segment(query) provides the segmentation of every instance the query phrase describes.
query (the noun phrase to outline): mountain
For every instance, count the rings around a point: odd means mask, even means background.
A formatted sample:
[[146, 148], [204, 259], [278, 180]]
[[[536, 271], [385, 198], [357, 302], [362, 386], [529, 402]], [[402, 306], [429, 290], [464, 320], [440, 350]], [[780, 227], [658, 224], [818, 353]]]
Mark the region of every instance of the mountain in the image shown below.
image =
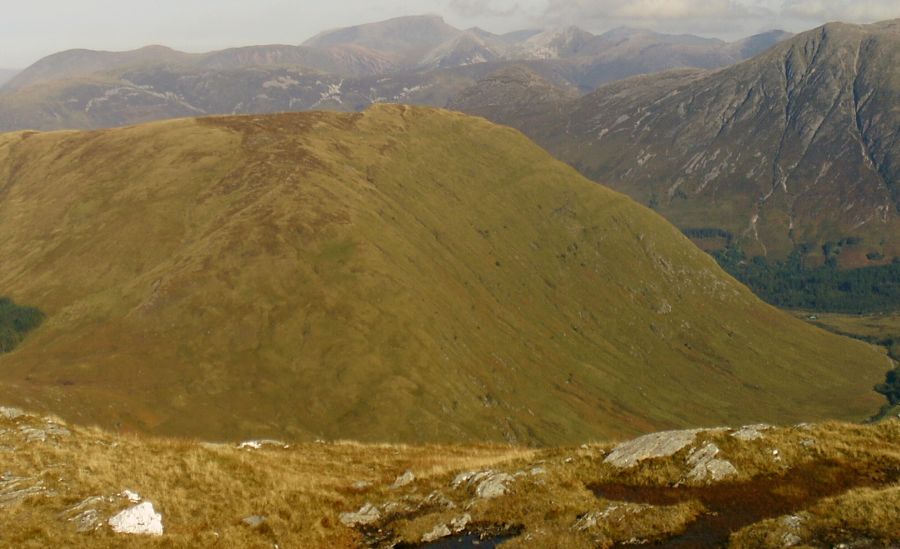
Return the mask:
[[0, 136], [0, 290], [19, 306], [37, 308], [45, 317], [11, 353], [0, 355], [0, 402], [48, 410], [79, 422], [214, 439], [268, 436], [396, 441], [513, 440], [532, 443], [568, 442], [677, 426], [865, 417], [881, 404], [872, 387], [883, 380], [889, 361], [878, 348], [820, 330], [764, 304], [656, 213], [582, 177], [513, 130], [450, 111], [383, 105], [356, 114], [307, 113], [177, 120], [96, 132], [8, 133]]
[[425, 52], [431, 51], [444, 43], [459, 37], [464, 32], [445, 23], [440, 16], [432, 15], [400, 17], [379, 22], [344, 28], [324, 32], [306, 41], [303, 45], [319, 49], [353, 46], [375, 51], [394, 60], [399, 64], [416, 64]]
[[43, 58], [19, 73], [4, 85], [4, 89], [15, 90], [29, 87], [37, 84], [77, 77], [82, 77], [95, 73], [149, 64], [168, 65], [181, 65], [188, 64], [197, 56], [177, 51], [164, 46], [148, 46], [136, 50], [121, 52], [114, 52], [79, 49], [63, 51]]
[[[546, 107], [543, 114], [512, 119], [502, 110], [494, 119], [516, 126], [589, 177], [608, 184], [653, 207], [678, 226], [710, 244], [736, 244], [748, 255], [780, 260], [798, 254], [808, 267], [832, 260], [845, 268], [884, 265], [900, 254], [900, 223], [896, 212], [900, 204], [900, 72], [900, 20], [862, 26], [834, 23], [795, 37], [746, 62], [716, 72], [678, 71], [629, 79], [603, 87], [578, 100]], [[468, 109], [491, 118], [491, 114], [471, 103]]]
[[531, 36], [519, 43], [511, 57], [522, 59], [556, 59], [576, 56], [583, 53], [586, 48], [594, 39], [594, 35], [575, 26], [547, 30]]
[[[214, 545], [227, 547], [356, 548], [421, 546], [430, 541], [448, 546], [493, 547], [498, 541], [508, 548], [561, 547], [576, 549], [632, 545], [637, 538], [656, 545], [745, 549], [783, 549], [786, 541], [806, 547], [889, 547], [896, 546], [900, 423], [897, 419], [865, 426], [832, 422], [791, 427], [753, 426], [731, 429], [661, 432], [618, 444], [592, 441], [575, 447], [534, 448], [500, 445], [402, 445], [320, 441], [307, 443], [249, 440], [237, 445], [114, 433], [0, 406], [0, 446], [5, 462], [0, 488], [0, 545], [7, 547], [192, 547]], [[131, 515], [146, 516], [148, 521], [122, 524]], [[137, 535], [152, 525], [156, 535]]]
[[184, 116], [329, 109], [341, 111], [359, 111], [374, 103], [393, 102], [443, 107], [478, 80], [513, 66], [524, 66], [553, 85], [586, 93], [598, 85], [634, 75], [676, 67], [718, 68], [741, 60], [746, 52], [778, 39], [774, 33], [730, 44], [721, 41], [681, 35], [668, 35], [632, 29], [619, 29], [597, 36], [575, 27], [497, 35], [481, 29], [457, 30], [436, 16], [416, 16], [325, 32], [300, 45], [258, 45], [190, 55], [157, 45], [129, 52], [67, 51], [43, 58], [0, 89], [0, 131], [102, 128]]
[[580, 95], [577, 89], [554, 84], [523, 64], [504, 67], [465, 89], [450, 100], [446, 108], [489, 118], [498, 123], [505, 124], [532, 117], [545, 115], [548, 105], [559, 104], [575, 99]]
[[470, 65], [494, 61], [500, 59], [500, 53], [490, 45], [490, 39], [474, 33], [466, 32], [438, 46], [429, 52], [420, 62], [421, 66], [431, 68], [446, 68]]
[[748, 59], [756, 56], [768, 50], [778, 43], [791, 38], [794, 34], [781, 30], [772, 30], [739, 40], [730, 44], [729, 48], [734, 56], [741, 59]]

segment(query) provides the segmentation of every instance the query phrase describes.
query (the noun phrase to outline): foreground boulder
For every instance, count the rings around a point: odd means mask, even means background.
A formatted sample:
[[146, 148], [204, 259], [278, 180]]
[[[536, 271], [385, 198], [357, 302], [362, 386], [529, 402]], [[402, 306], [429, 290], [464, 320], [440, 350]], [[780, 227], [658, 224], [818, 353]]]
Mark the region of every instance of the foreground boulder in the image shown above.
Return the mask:
[[160, 536], [164, 533], [162, 521], [162, 515], [155, 511], [151, 502], [144, 502], [121, 512], [109, 519], [108, 523], [114, 532], [125, 534]]

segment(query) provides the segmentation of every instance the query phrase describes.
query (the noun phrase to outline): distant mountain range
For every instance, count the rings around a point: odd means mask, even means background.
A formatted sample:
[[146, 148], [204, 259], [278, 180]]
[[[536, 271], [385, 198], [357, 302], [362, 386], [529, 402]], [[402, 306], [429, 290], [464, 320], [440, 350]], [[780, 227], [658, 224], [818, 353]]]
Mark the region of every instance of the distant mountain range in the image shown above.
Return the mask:
[[[635, 77], [602, 87], [580, 99], [560, 99], [563, 90], [551, 91], [552, 83], [489, 77], [458, 95], [451, 107], [517, 127], [588, 176], [609, 185], [656, 209], [706, 247], [738, 246], [750, 256], [784, 259], [796, 253], [811, 267], [832, 259], [846, 268], [885, 264], [900, 256], [900, 34], [900, 20], [862, 26], [834, 23], [796, 36], [747, 61], [719, 71], [685, 70]], [[537, 88], [549, 103], [537, 106], [533, 99], [518, 104], [507, 100]]]
[[270, 436], [388, 441], [502, 441], [566, 443], [672, 427], [868, 417], [882, 402], [871, 387], [882, 381], [889, 362], [878, 348], [825, 332], [761, 302], [663, 218], [625, 196], [587, 180], [512, 129], [448, 110], [379, 104], [361, 113], [302, 113], [185, 119], [97, 132], [8, 133], [0, 135], [0, 289], [18, 304], [41, 310], [46, 317], [12, 353], [0, 355], [0, 402], [52, 411], [81, 422], [212, 439]]
[[601, 84], [634, 75], [678, 67], [719, 68], [747, 58], [789, 36], [777, 30], [732, 43], [686, 35], [667, 35], [623, 27], [598, 36], [574, 27], [497, 35], [480, 29], [458, 30], [435, 16], [414, 16], [325, 32], [300, 45], [266, 45], [235, 48], [203, 54], [190, 54], [155, 45], [129, 52], [67, 51], [45, 57], [13, 78], [0, 89], [0, 131], [24, 129], [99, 128], [183, 116], [313, 110], [358, 111], [373, 103], [388, 102], [444, 106], [461, 91], [494, 72], [519, 63], [559, 87], [585, 94]]

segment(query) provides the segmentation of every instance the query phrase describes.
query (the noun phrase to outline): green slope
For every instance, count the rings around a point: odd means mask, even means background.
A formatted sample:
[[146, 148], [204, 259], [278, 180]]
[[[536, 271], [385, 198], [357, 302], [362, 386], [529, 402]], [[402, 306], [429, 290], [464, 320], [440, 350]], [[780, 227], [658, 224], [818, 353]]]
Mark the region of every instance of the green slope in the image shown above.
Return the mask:
[[889, 366], [883, 353], [871, 346], [821, 331], [760, 302], [656, 213], [583, 178], [513, 130], [447, 111], [381, 105], [358, 115], [314, 113], [180, 120], [98, 132], [17, 133], [0, 135], [0, 293], [47, 313], [46, 320], [13, 352], [0, 357], [0, 401], [51, 410], [73, 420], [173, 434], [221, 438], [273, 435], [299, 438], [330, 437], [398, 441], [486, 439], [554, 443], [686, 425], [866, 417], [881, 403], [872, 389]]

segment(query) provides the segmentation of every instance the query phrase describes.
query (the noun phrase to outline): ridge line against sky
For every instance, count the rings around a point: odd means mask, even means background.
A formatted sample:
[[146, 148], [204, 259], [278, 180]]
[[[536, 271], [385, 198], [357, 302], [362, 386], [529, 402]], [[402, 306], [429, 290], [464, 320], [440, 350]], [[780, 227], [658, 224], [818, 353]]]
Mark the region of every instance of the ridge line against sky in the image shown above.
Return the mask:
[[155, 0], [151, 3], [129, 0], [34, 0], [5, 6], [0, 11], [0, 68], [24, 68], [42, 57], [65, 49], [82, 48], [120, 51], [134, 49], [150, 44], [161, 44], [184, 51], [202, 52], [238, 46], [280, 43], [297, 45], [323, 30], [378, 21], [394, 17], [427, 13], [442, 15], [448, 23], [463, 29], [475, 26], [499, 33], [528, 28], [546, 28], [575, 24], [596, 34], [622, 25], [670, 33], [687, 33], [732, 40], [775, 28], [798, 33], [830, 21], [865, 23], [900, 17], [900, 0], [441, 0], [344, 0], [328, 3], [306, 0]]

